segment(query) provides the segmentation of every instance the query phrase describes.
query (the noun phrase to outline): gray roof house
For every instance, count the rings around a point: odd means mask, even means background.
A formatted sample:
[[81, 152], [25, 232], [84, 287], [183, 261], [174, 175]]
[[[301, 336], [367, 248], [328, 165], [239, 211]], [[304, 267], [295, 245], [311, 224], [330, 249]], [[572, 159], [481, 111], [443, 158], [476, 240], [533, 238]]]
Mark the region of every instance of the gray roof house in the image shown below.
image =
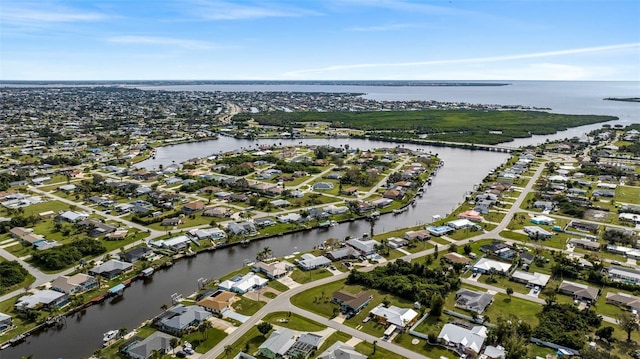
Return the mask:
[[376, 245], [379, 245], [380, 243], [372, 239], [367, 240], [355, 239], [350, 239], [345, 242], [348, 246], [352, 247], [363, 255], [368, 255], [372, 254], [376, 252]]
[[360, 353], [356, 351], [354, 347], [347, 345], [341, 341], [337, 341], [331, 346], [326, 350], [318, 356], [318, 359], [367, 359], [367, 356]]
[[323, 256], [319, 256], [317, 257], [311, 254], [306, 253], [302, 255], [300, 260], [297, 261], [298, 266], [304, 270], [310, 270], [329, 266], [331, 264], [331, 260]]
[[168, 310], [167, 315], [158, 321], [157, 325], [160, 330], [172, 334], [178, 335], [182, 333], [191, 326], [198, 326], [203, 321], [212, 316], [211, 313], [198, 306], [189, 306], [179, 305]]
[[273, 332], [266, 341], [261, 344], [258, 349], [260, 355], [270, 359], [274, 359], [276, 358], [283, 357], [292, 346], [295, 342], [295, 333], [288, 329], [280, 329], [280, 330]]
[[558, 289], [559, 292], [571, 295], [577, 300], [583, 300], [587, 301], [592, 302], [596, 300], [599, 293], [599, 289], [585, 285], [564, 280], [560, 285]]
[[173, 349], [170, 342], [173, 336], [160, 332], [155, 332], [148, 337], [127, 347], [123, 351], [133, 359], [146, 359], [151, 357], [155, 350], [162, 354], [167, 354]]
[[1, 333], [10, 328], [13, 326], [12, 319], [12, 317], [6, 314], [2, 313], [0, 313], [0, 333]]
[[476, 312], [479, 314], [483, 313], [488, 306], [492, 303], [493, 299], [493, 295], [488, 293], [483, 293], [469, 290], [465, 289], [460, 289], [456, 294], [456, 306], [467, 310]]
[[51, 308], [55, 306], [61, 307], [68, 302], [69, 297], [64, 293], [52, 290], [38, 290], [33, 293], [19, 298], [15, 305], [15, 310], [22, 310], [27, 308], [32, 309], [39, 307], [40, 305], [45, 308]]
[[93, 268], [89, 270], [89, 274], [94, 276], [100, 275], [106, 278], [110, 279], [124, 272], [126, 272], [132, 269], [133, 264], [112, 259]]
[[443, 327], [438, 336], [438, 339], [442, 344], [456, 347], [460, 351], [474, 357], [479, 353], [487, 336], [487, 328], [483, 326], [476, 326], [470, 329], [465, 328], [451, 323], [447, 323]]

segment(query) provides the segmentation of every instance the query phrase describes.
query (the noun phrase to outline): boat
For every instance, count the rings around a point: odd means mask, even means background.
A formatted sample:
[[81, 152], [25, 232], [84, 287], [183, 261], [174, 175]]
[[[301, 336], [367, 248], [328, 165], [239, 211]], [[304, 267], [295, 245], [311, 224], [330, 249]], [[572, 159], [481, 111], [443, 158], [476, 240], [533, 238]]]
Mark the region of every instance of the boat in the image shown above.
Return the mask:
[[119, 330], [110, 330], [103, 334], [103, 342], [105, 342], [105, 343], [117, 338], [119, 335]]
[[375, 211], [368, 215], [367, 215], [366, 219], [369, 220], [376, 220], [380, 217], [380, 213], [381, 212]]
[[417, 204], [417, 202], [414, 198], [411, 202], [412, 207], [413, 206], [416, 206]]

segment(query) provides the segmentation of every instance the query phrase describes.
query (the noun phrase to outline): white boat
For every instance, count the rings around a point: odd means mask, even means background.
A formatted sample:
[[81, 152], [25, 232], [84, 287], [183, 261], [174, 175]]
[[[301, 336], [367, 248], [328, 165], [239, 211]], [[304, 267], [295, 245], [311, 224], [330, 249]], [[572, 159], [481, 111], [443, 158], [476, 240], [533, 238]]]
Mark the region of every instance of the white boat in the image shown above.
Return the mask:
[[109, 331], [103, 334], [103, 342], [108, 342], [112, 340], [117, 338], [119, 334], [119, 330], [109, 330]]

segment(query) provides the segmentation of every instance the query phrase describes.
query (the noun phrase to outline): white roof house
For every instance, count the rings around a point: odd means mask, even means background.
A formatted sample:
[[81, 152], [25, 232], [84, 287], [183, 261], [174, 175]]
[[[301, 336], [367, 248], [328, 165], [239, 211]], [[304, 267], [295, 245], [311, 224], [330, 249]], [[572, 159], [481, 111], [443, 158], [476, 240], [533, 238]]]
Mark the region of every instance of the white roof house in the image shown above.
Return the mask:
[[376, 252], [376, 246], [380, 244], [380, 243], [372, 239], [368, 240], [354, 239], [350, 239], [345, 242], [347, 245], [352, 247], [358, 251], [363, 255], [367, 255], [372, 254]]
[[471, 329], [467, 329], [447, 322], [443, 327], [438, 336], [439, 340], [449, 344], [449, 343], [457, 345], [460, 349], [469, 349], [475, 353], [479, 353], [487, 336], [487, 328], [483, 326], [476, 326]]
[[219, 288], [224, 290], [231, 291], [236, 293], [243, 294], [255, 288], [261, 288], [267, 284], [268, 280], [259, 276], [252, 272], [250, 272], [239, 279], [235, 281], [231, 280], [225, 280], [219, 284]]
[[448, 222], [447, 221], [447, 226], [456, 229], [470, 228], [471, 227], [476, 226], [476, 224], [467, 219], [458, 219]]
[[473, 271], [485, 273], [492, 271], [492, 270], [498, 273], [507, 273], [511, 266], [511, 264], [490, 259], [486, 258], [481, 258], [473, 267]]
[[40, 304], [45, 306], [49, 306], [60, 302], [68, 296], [64, 293], [48, 289], [46, 290], [39, 290], [29, 295], [24, 296], [19, 298], [15, 304], [15, 308], [19, 310], [26, 308], [32, 309], [36, 307]]
[[386, 322], [394, 325], [399, 328], [404, 328], [412, 323], [419, 314], [412, 309], [408, 308], [402, 308], [394, 306], [393, 305], [388, 308], [381, 304], [376, 307], [370, 311], [370, 314], [380, 318], [385, 318]]
[[512, 279], [519, 282], [526, 283], [528, 287], [533, 287], [537, 286], [542, 288], [546, 286], [550, 278], [549, 275], [536, 272], [533, 273], [516, 270], [512, 275]]

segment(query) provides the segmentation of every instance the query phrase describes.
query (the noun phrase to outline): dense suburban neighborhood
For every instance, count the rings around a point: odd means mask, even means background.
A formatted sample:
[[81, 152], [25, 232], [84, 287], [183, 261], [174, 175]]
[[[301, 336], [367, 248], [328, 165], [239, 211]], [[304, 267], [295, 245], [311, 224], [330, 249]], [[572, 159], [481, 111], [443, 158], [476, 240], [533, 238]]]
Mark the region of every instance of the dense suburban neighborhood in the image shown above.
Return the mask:
[[[348, 130], [325, 133], [321, 123], [303, 129], [233, 123], [233, 114], [324, 106], [325, 110], [346, 111], [392, 106], [346, 94], [274, 94], [268, 102], [261, 102], [262, 93], [207, 93], [187, 108], [194, 93], [148, 93], [107, 87], [52, 91], [45, 89], [2, 89], [3, 147], [0, 164], [0, 345], [4, 348], [19, 344], [31, 333], [55, 326], [64, 330], [65, 318], [89, 306], [126, 297], [127, 288], [135, 281], [152, 279], [155, 271], [171, 267], [176, 261], [209, 252], [245, 247], [262, 239], [290, 233], [319, 232], [344, 222], [369, 221], [370, 231], [358, 236], [328, 239], [311, 251], [277, 258], [267, 246], [241, 268], [222, 277], [198, 280], [198, 291], [186, 298], [176, 294], [158, 315], [133, 328], [117, 328], [105, 334], [104, 347], [95, 350], [95, 358], [416, 358], [640, 358], [640, 276], [638, 236], [640, 217], [640, 126], [621, 128], [605, 126], [581, 137], [510, 151], [508, 160], [485, 177], [450, 214], [425, 219], [415, 226], [380, 233], [373, 231], [380, 216], [401, 216], [421, 198], [445, 164], [437, 154], [394, 144], [365, 150], [350, 145], [262, 144], [150, 169], [135, 165], [156, 156], [157, 146], [230, 136], [240, 138], [305, 138], [311, 136], [351, 136]], [[392, 104], [406, 109], [449, 108], [453, 104], [413, 102]], [[99, 120], [106, 106], [119, 114], [119, 126]], [[42, 96], [50, 107], [26, 110], [26, 103]]]

